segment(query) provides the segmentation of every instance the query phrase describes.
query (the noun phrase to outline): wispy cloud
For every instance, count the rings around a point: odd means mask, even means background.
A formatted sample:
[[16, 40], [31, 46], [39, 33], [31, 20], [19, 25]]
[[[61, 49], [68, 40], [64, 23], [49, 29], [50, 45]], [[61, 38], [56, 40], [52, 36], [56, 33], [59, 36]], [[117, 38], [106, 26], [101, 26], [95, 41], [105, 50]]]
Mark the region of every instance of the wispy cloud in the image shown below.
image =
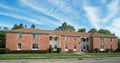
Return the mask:
[[0, 12], [1, 15], [3, 15], [16, 18], [23, 20], [28, 21], [32, 23], [39, 24], [41, 24], [41, 22], [35, 19], [30, 18], [23, 16], [18, 15], [16, 14], [10, 13], [6, 13]]

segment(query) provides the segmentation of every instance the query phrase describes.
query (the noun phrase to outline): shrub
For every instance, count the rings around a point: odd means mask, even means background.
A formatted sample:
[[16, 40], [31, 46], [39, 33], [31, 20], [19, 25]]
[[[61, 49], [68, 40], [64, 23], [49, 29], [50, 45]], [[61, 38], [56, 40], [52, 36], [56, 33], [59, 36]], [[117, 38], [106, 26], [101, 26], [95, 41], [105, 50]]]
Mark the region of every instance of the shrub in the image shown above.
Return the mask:
[[60, 53], [61, 52], [61, 48], [57, 48], [57, 53]]
[[114, 49], [106, 49], [106, 52], [110, 52], [109, 53], [114, 51], [112, 50]]
[[94, 50], [95, 53], [98, 53], [99, 51], [98, 47], [97, 49], [96, 47]]
[[48, 53], [53, 53], [53, 48], [51, 46], [48, 51], [50, 52]]
[[68, 52], [69, 53], [74, 53], [74, 51], [70, 49]]
[[5, 48], [0, 48], [0, 54], [5, 54], [9, 52], [9, 49]]
[[19, 54], [24, 53], [22, 54], [27, 53], [39, 53], [37, 54], [42, 53], [47, 53], [49, 51], [47, 50], [10, 50], [9, 53], [15, 54]]

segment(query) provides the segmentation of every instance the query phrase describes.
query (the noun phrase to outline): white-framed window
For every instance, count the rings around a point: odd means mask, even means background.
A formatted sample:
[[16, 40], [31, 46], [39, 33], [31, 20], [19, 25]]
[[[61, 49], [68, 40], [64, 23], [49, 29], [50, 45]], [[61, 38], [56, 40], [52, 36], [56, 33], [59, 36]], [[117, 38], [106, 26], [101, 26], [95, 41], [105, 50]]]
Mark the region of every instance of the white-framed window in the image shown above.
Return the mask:
[[32, 50], [37, 50], [38, 48], [38, 44], [37, 43], [33, 43], [32, 46]]
[[110, 42], [112, 42], [112, 37], [110, 37]]
[[38, 39], [38, 33], [33, 33], [33, 37], [34, 39]]
[[22, 46], [22, 44], [20, 43], [18, 43], [17, 48], [17, 50], [21, 50]]
[[18, 32], [18, 38], [22, 38], [22, 33], [20, 32]]
[[104, 45], [102, 43], [100, 46], [100, 49], [104, 49]]
[[66, 35], [65, 38], [65, 40], [68, 40], [68, 35]]
[[100, 37], [100, 41], [103, 42], [104, 42], [104, 38], [102, 37]]
[[66, 49], [68, 49], [68, 45], [66, 43], [65, 48]]
[[74, 40], [76, 40], [76, 36], [74, 36]]
[[54, 48], [57, 49], [57, 45], [54, 45]]
[[54, 37], [54, 41], [57, 41], [59, 39], [56, 37]]
[[112, 44], [110, 44], [110, 49], [112, 49]]
[[76, 45], [74, 45], [74, 49], [76, 49]]
[[50, 41], [52, 41], [52, 36], [50, 36]]

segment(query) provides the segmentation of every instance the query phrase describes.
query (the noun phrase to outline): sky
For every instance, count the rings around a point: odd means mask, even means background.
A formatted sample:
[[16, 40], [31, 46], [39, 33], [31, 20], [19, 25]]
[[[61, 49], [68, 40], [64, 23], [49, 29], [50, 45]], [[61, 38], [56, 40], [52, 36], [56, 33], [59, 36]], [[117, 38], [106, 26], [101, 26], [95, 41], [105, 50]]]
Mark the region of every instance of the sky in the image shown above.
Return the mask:
[[87, 30], [87, 31], [92, 28], [101, 29], [101, 28], [105, 29], [109, 29], [112, 33], [114, 33], [118, 36], [120, 37], [120, 0], [0, 0], [0, 26], [3, 27], [8, 27], [10, 30], [14, 24], [18, 24], [23, 23], [23, 24], [28, 26], [29, 27], [32, 25], [30, 24], [35, 24], [36, 26], [36, 28], [51, 30], [53, 30], [57, 27], [59, 26], [64, 22], [66, 22], [71, 25], [75, 27], [76, 29], [76, 30], [80, 28], [86, 28]]

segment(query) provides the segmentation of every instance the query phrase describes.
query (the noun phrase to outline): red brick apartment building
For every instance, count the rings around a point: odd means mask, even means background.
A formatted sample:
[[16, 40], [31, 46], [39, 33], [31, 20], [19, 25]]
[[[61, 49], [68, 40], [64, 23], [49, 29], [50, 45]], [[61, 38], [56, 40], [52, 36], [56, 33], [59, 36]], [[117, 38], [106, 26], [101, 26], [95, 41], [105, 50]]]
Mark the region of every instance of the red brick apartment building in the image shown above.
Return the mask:
[[99, 48], [100, 51], [105, 51], [108, 47], [109, 49], [112, 48], [113, 50], [117, 49], [118, 45], [117, 47], [117, 37], [112, 35], [108, 35], [97, 33], [89, 33], [73, 32], [57, 31], [47, 30], [43, 30], [28, 28], [23, 28], [25, 29], [21, 29], [11, 30], [6, 32], [6, 48], [9, 48], [11, 50], [46, 50], [50, 48], [48, 47], [53, 47], [55, 51], [57, 47], [61, 48], [62, 52], [66, 52], [70, 50], [72, 50], [78, 52], [84, 52], [92, 49]]

